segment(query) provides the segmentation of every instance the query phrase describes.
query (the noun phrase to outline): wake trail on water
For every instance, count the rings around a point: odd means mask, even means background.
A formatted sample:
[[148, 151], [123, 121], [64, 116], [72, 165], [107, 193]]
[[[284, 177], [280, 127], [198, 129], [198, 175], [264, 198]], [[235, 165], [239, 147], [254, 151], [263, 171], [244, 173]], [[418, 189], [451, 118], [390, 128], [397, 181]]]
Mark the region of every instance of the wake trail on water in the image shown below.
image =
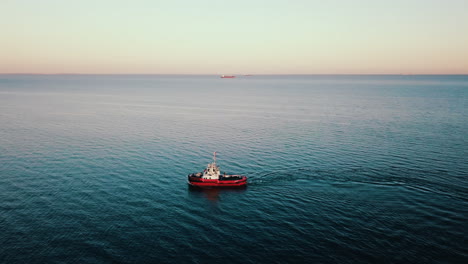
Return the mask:
[[466, 194], [468, 191], [463, 184], [455, 184], [452, 182], [447, 182], [443, 180], [444, 177], [434, 177], [443, 175], [443, 172], [436, 170], [427, 170], [407, 168], [384, 168], [380, 169], [363, 167], [344, 169], [318, 169], [306, 167], [299, 167], [301, 168], [281, 169], [273, 171], [265, 171], [258, 173], [252, 173], [249, 177], [249, 185], [254, 186], [260, 186], [277, 185], [278, 183], [285, 184], [293, 182], [318, 183], [340, 186], [352, 187], [353, 184], [357, 185], [380, 186], [397, 187], [419, 192], [427, 192], [446, 196], [467, 202], [468, 200]]

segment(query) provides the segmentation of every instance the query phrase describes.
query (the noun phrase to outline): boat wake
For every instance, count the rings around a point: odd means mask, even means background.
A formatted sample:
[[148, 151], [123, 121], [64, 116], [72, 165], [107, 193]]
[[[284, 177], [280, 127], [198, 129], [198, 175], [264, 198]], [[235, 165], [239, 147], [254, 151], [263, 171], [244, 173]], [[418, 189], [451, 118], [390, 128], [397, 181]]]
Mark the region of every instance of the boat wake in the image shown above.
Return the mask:
[[438, 182], [434, 182], [430, 180], [436, 178], [431, 176], [440, 175], [444, 172], [438, 171], [403, 168], [388, 168], [378, 169], [362, 167], [358, 167], [346, 169], [318, 169], [305, 167], [273, 171], [268, 171], [257, 173], [247, 173], [247, 175], [253, 175], [249, 177], [249, 185], [254, 186], [276, 185], [281, 184], [286, 185], [293, 182], [310, 183], [317, 183], [339, 187], [350, 187], [360, 185], [389, 187], [393, 186], [419, 192], [427, 192], [452, 197], [464, 201], [468, 201], [468, 199], [465, 195], [468, 191], [461, 183], [459, 186], [454, 187], [453, 183], [440, 183], [440, 176]]

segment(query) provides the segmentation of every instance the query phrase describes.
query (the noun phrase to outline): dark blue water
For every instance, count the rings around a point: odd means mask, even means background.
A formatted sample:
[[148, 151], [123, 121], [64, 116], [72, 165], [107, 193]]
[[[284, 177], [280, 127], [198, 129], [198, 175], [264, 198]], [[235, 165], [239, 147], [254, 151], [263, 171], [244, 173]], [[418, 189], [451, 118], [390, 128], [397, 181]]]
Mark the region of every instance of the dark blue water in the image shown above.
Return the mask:
[[[217, 76], [96, 76], [0, 75], [0, 263], [415, 263], [460, 263], [467, 260], [468, 227], [468, 76], [256, 76], [222, 79]], [[187, 186], [186, 174], [203, 170], [214, 151], [218, 151], [218, 162], [222, 171], [249, 176], [249, 187], [240, 190], [192, 189]]]

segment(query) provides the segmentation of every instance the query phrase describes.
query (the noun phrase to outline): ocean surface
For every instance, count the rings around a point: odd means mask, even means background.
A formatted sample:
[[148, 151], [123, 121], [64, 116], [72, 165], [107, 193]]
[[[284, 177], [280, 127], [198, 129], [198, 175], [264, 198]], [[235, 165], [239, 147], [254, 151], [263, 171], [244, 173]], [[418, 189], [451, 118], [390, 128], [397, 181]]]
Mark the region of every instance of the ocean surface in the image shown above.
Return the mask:
[[[0, 263], [468, 263], [468, 76], [239, 76], [234, 79], [222, 79], [218, 76], [150, 75], [0, 75]], [[186, 174], [202, 171], [211, 160], [214, 150], [222, 171], [249, 176], [249, 187], [241, 189], [203, 189], [189, 188]]]

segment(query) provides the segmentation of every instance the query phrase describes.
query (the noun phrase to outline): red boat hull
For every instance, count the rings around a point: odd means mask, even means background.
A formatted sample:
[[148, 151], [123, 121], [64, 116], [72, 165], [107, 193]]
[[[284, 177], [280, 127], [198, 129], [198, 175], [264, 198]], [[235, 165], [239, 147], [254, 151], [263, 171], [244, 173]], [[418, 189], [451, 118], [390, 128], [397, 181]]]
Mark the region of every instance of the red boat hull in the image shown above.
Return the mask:
[[247, 183], [247, 177], [245, 176], [241, 176], [235, 178], [237, 179], [223, 179], [219, 180], [215, 179], [211, 180], [212, 179], [203, 179], [199, 177], [192, 176], [188, 176], [188, 183], [193, 186], [204, 187], [236, 187], [245, 186]]

